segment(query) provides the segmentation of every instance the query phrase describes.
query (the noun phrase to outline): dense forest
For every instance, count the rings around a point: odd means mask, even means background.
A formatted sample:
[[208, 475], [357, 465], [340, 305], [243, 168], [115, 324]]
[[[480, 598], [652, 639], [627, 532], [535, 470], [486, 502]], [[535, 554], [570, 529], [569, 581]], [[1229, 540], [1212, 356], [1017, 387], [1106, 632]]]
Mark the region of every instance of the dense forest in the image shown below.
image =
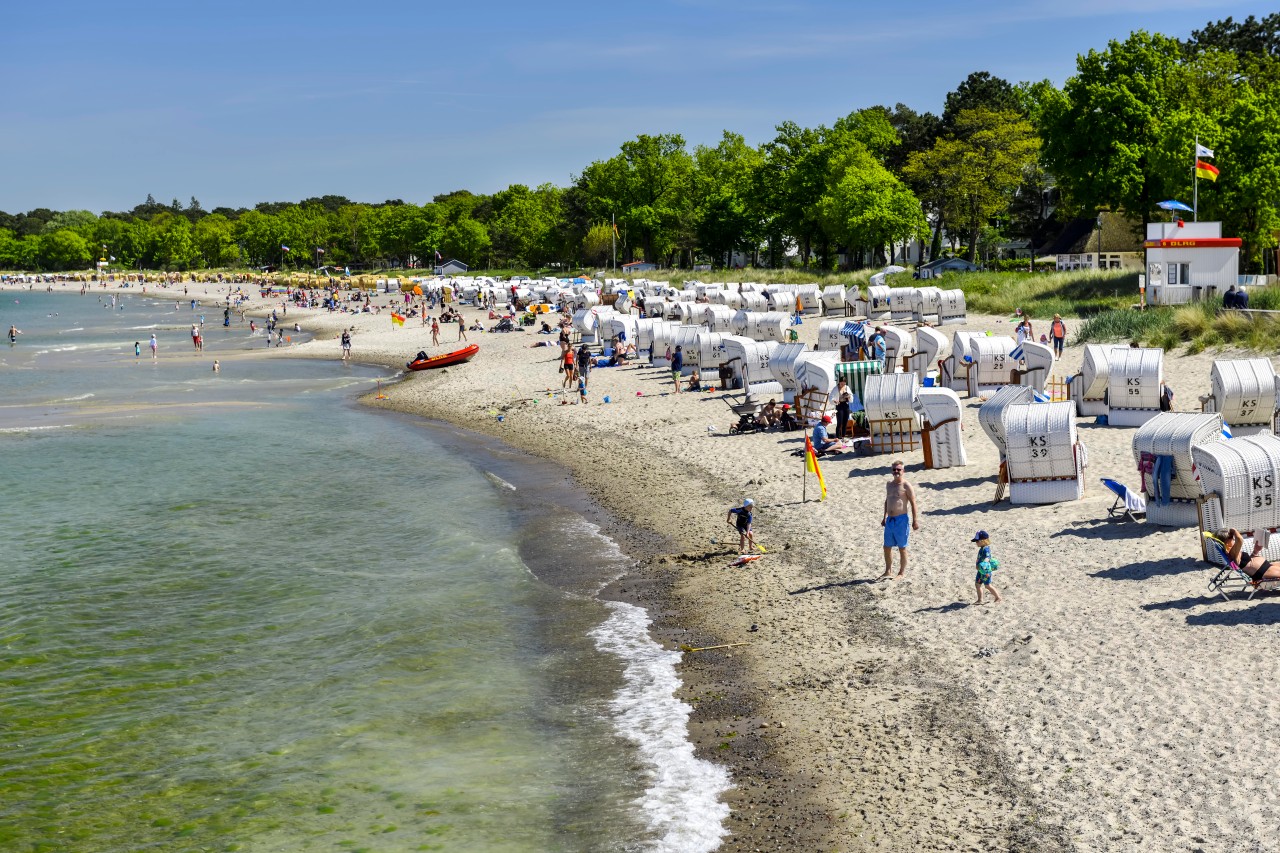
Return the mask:
[[616, 156], [586, 165], [567, 187], [513, 185], [491, 196], [455, 191], [420, 205], [393, 200], [368, 205], [336, 195], [205, 211], [198, 201], [146, 202], [124, 212], [34, 210], [0, 215], [0, 269], [43, 270], [85, 269], [102, 256], [112, 268], [177, 270], [275, 265], [295, 268], [429, 266], [438, 253], [480, 268], [534, 268], [608, 264], [616, 237], [619, 262], [642, 259], [668, 266], [749, 264], [776, 268], [788, 262], [825, 270], [891, 261], [909, 240], [920, 240], [926, 260], [949, 250], [976, 259], [1014, 238], [1038, 247], [1067, 220], [1109, 209], [1146, 222], [1162, 199], [1190, 198], [1195, 140], [1213, 152], [1220, 178], [1200, 185], [1200, 217], [1223, 220], [1225, 233], [1244, 238], [1243, 266], [1257, 272], [1280, 227], [1280, 12], [1263, 19], [1213, 21], [1184, 41], [1141, 31], [1077, 58], [1076, 72], [1060, 89], [1048, 81], [1012, 83], [983, 72], [972, 73], [947, 95], [938, 115], [901, 105], [867, 107], [811, 129], [783, 120], [772, 139], [756, 146], [727, 130], [716, 146], [688, 146], [680, 134], [643, 135], [623, 143]]

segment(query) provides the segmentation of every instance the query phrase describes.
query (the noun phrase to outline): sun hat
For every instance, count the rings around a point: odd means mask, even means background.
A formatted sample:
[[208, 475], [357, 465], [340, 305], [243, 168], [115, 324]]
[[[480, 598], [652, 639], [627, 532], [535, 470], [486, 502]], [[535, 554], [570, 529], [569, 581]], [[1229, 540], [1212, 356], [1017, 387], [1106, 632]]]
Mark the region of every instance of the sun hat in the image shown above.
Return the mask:
[[979, 530], [975, 535], [971, 541], [976, 543], [977, 542], [989, 538], [988, 533], [984, 530]]

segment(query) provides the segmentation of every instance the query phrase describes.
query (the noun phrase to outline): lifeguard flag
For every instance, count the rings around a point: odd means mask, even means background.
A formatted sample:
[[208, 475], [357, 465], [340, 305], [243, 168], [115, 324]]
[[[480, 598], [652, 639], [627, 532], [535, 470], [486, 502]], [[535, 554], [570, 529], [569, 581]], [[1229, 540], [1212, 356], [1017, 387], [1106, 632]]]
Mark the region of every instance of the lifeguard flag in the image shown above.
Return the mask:
[[403, 326], [406, 318], [402, 315], [395, 312], [393, 312], [391, 316], [392, 320], [394, 324], [399, 326]]
[[1197, 160], [1195, 169], [1196, 177], [1216, 182], [1220, 171], [1217, 167], [1201, 160]]
[[827, 496], [827, 491], [823, 476], [818, 465], [816, 453], [812, 444], [810, 437], [806, 435], [805, 440], [805, 467], [807, 472], [813, 473], [816, 477], [820, 487], [821, 499], [825, 500]]

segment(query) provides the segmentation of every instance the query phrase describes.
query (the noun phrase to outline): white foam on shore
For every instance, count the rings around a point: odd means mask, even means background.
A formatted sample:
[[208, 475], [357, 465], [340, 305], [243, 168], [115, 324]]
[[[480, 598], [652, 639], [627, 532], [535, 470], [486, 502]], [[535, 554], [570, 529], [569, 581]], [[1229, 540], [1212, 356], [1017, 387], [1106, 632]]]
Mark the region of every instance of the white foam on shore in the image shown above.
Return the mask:
[[637, 802], [646, 825], [658, 836], [647, 849], [657, 853], [707, 853], [718, 848], [727, 832], [724, 825], [730, 808], [718, 798], [732, 786], [726, 769], [698, 758], [687, 735], [687, 722], [693, 708], [674, 696], [680, 684], [676, 669], [682, 654], [661, 648], [648, 634], [650, 619], [643, 609], [625, 602], [606, 602], [612, 613], [591, 635], [600, 650], [619, 656], [625, 664], [624, 685], [609, 705], [614, 729], [636, 746], [648, 777], [648, 786]]
[[483, 472], [486, 477], [487, 478], [496, 485], [512, 491], [516, 491], [517, 487], [497, 475], [487, 470]]

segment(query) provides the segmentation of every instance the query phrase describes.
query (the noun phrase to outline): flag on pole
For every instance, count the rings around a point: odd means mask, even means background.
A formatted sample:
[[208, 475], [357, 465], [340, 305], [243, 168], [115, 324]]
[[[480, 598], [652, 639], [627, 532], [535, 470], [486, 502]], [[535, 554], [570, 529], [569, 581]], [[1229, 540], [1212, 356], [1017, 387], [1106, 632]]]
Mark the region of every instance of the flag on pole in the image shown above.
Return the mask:
[[815, 474], [820, 488], [821, 499], [825, 500], [827, 496], [827, 491], [823, 476], [818, 465], [816, 453], [809, 436], [805, 436], [805, 467], [807, 472]]
[[403, 326], [405, 322], [406, 318], [398, 313], [394, 312], [391, 314], [392, 323], [398, 326]]
[[1213, 150], [1196, 143], [1196, 152], [1195, 156], [1199, 158], [1203, 157], [1212, 159], [1215, 156]]
[[1216, 181], [1220, 170], [1212, 164], [1197, 160], [1195, 168], [1197, 177], [1211, 181]]
[[612, 226], [615, 237], [620, 237], [620, 236], [616, 222], [612, 222]]
[[437, 250], [435, 252], [435, 257], [437, 261], [442, 261], [442, 257], [441, 253]]
[[115, 261], [118, 259], [114, 256], [110, 256], [109, 259], [111, 261]]
[[292, 250], [287, 245], [281, 244], [280, 248], [284, 252], [289, 252]]
[[316, 250], [318, 254], [322, 255], [326, 253], [326, 251], [322, 248], [317, 248]]

